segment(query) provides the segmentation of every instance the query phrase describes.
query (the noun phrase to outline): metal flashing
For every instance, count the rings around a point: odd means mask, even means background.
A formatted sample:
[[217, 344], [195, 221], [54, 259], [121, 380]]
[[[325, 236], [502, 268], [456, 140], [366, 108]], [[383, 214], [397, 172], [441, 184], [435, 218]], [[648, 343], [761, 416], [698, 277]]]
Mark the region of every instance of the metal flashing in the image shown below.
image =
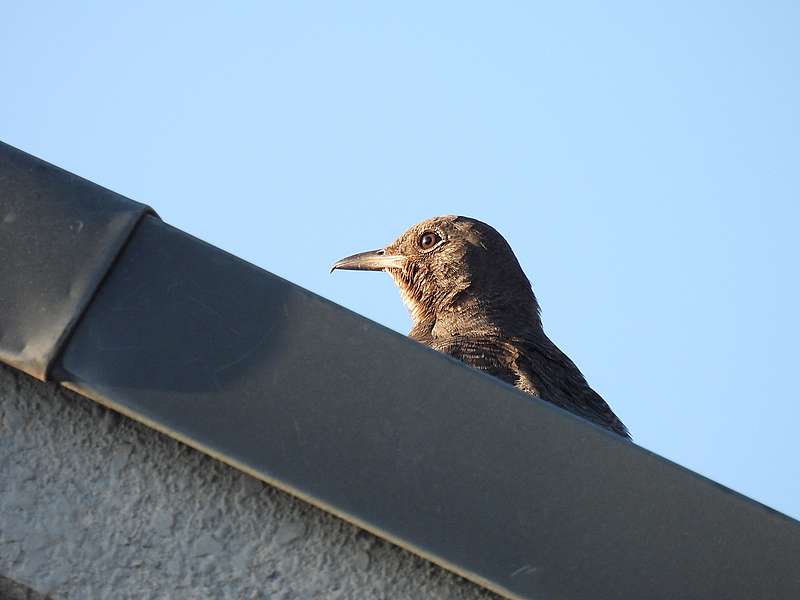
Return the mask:
[[450, 359], [154, 219], [144, 219], [63, 354], [56, 374], [66, 385], [509, 597], [591, 599], [601, 598], [788, 598], [800, 593], [800, 528], [797, 523], [588, 423]]
[[0, 280], [0, 360], [43, 380], [47, 379], [49, 368], [105, 275], [142, 215], [152, 213], [149, 208], [5, 144], [0, 142]]

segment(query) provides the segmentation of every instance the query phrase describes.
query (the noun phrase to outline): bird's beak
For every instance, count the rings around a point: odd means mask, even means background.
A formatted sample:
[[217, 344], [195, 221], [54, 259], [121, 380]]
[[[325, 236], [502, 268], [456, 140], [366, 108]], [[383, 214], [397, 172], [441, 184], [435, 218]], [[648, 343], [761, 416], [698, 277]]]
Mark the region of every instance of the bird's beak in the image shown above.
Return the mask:
[[405, 262], [405, 257], [400, 255], [388, 255], [384, 249], [379, 249], [360, 253], [349, 256], [338, 261], [331, 267], [331, 272], [338, 269], [345, 270], [361, 270], [378, 271], [390, 268], [402, 268]]

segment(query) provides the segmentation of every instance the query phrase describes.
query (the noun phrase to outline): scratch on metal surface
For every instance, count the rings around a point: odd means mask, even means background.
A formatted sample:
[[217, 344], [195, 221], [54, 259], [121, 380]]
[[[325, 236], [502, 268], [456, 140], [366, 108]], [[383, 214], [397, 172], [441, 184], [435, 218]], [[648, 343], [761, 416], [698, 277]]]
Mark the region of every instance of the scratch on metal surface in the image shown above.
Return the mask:
[[193, 296], [186, 296], [185, 299], [188, 302], [192, 302], [216, 317], [222, 317], [221, 313], [218, 310], [203, 302], [199, 299]]
[[268, 330], [260, 339], [247, 350], [238, 356], [233, 360], [219, 366], [215, 369], [215, 373], [219, 374], [221, 372], [234, 366], [248, 358], [262, 347], [270, 337], [271, 330]]
[[304, 438], [301, 432], [301, 430], [297, 421], [296, 418], [292, 417], [292, 421], [293, 425], [296, 435], [299, 447], [305, 445]]
[[520, 575], [525, 575], [532, 574], [539, 570], [539, 568], [528, 564], [526, 564], [517, 569], [510, 574], [510, 577], [514, 578]]
[[260, 338], [245, 351], [240, 354], [234, 359], [227, 362], [215, 368], [213, 372], [214, 384], [219, 390], [224, 388], [221, 381], [224, 372], [243, 362], [261, 350], [271, 339], [272, 327], [270, 327]]

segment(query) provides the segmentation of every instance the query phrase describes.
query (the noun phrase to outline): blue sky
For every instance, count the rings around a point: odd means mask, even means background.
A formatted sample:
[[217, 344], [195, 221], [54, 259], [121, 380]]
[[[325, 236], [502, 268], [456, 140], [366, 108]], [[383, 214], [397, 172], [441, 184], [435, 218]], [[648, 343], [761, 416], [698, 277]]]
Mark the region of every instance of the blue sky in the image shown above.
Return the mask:
[[405, 334], [410, 319], [387, 275], [327, 272], [334, 259], [388, 243], [412, 223], [437, 214], [459, 213], [487, 221], [508, 237], [542, 304], [545, 328], [629, 426], [639, 444], [795, 517], [800, 517], [800, 393], [797, 385], [800, 289], [797, 270], [800, 174], [800, 5], [791, 2], [551, 3], [284, 3], [5, 3], [0, 23], [0, 139], [153, 207], [166, 221]]

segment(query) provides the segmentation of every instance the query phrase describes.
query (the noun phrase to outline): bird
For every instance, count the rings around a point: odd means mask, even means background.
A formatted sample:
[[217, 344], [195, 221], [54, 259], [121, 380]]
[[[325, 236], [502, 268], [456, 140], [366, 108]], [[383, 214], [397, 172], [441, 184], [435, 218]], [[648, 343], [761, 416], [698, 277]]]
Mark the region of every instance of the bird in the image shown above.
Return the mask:
[[413, 226], [384, 248], [355, 254], [337, 261], [330, 270], [353, 270], [384, 271], [392, 277], [411, 316], [413, 325], [408, 337], [514, 386], [525, 393], [551, 403], [626, 439], [631, 437], [627, 428], [598, 393], [592, 389], [574, 362], [551, 341], [543, 329], [540, 307], [529, 281], [509, 244], [501, 234], [488, 224], [469, 217], [446, 215], [425, 220]]

